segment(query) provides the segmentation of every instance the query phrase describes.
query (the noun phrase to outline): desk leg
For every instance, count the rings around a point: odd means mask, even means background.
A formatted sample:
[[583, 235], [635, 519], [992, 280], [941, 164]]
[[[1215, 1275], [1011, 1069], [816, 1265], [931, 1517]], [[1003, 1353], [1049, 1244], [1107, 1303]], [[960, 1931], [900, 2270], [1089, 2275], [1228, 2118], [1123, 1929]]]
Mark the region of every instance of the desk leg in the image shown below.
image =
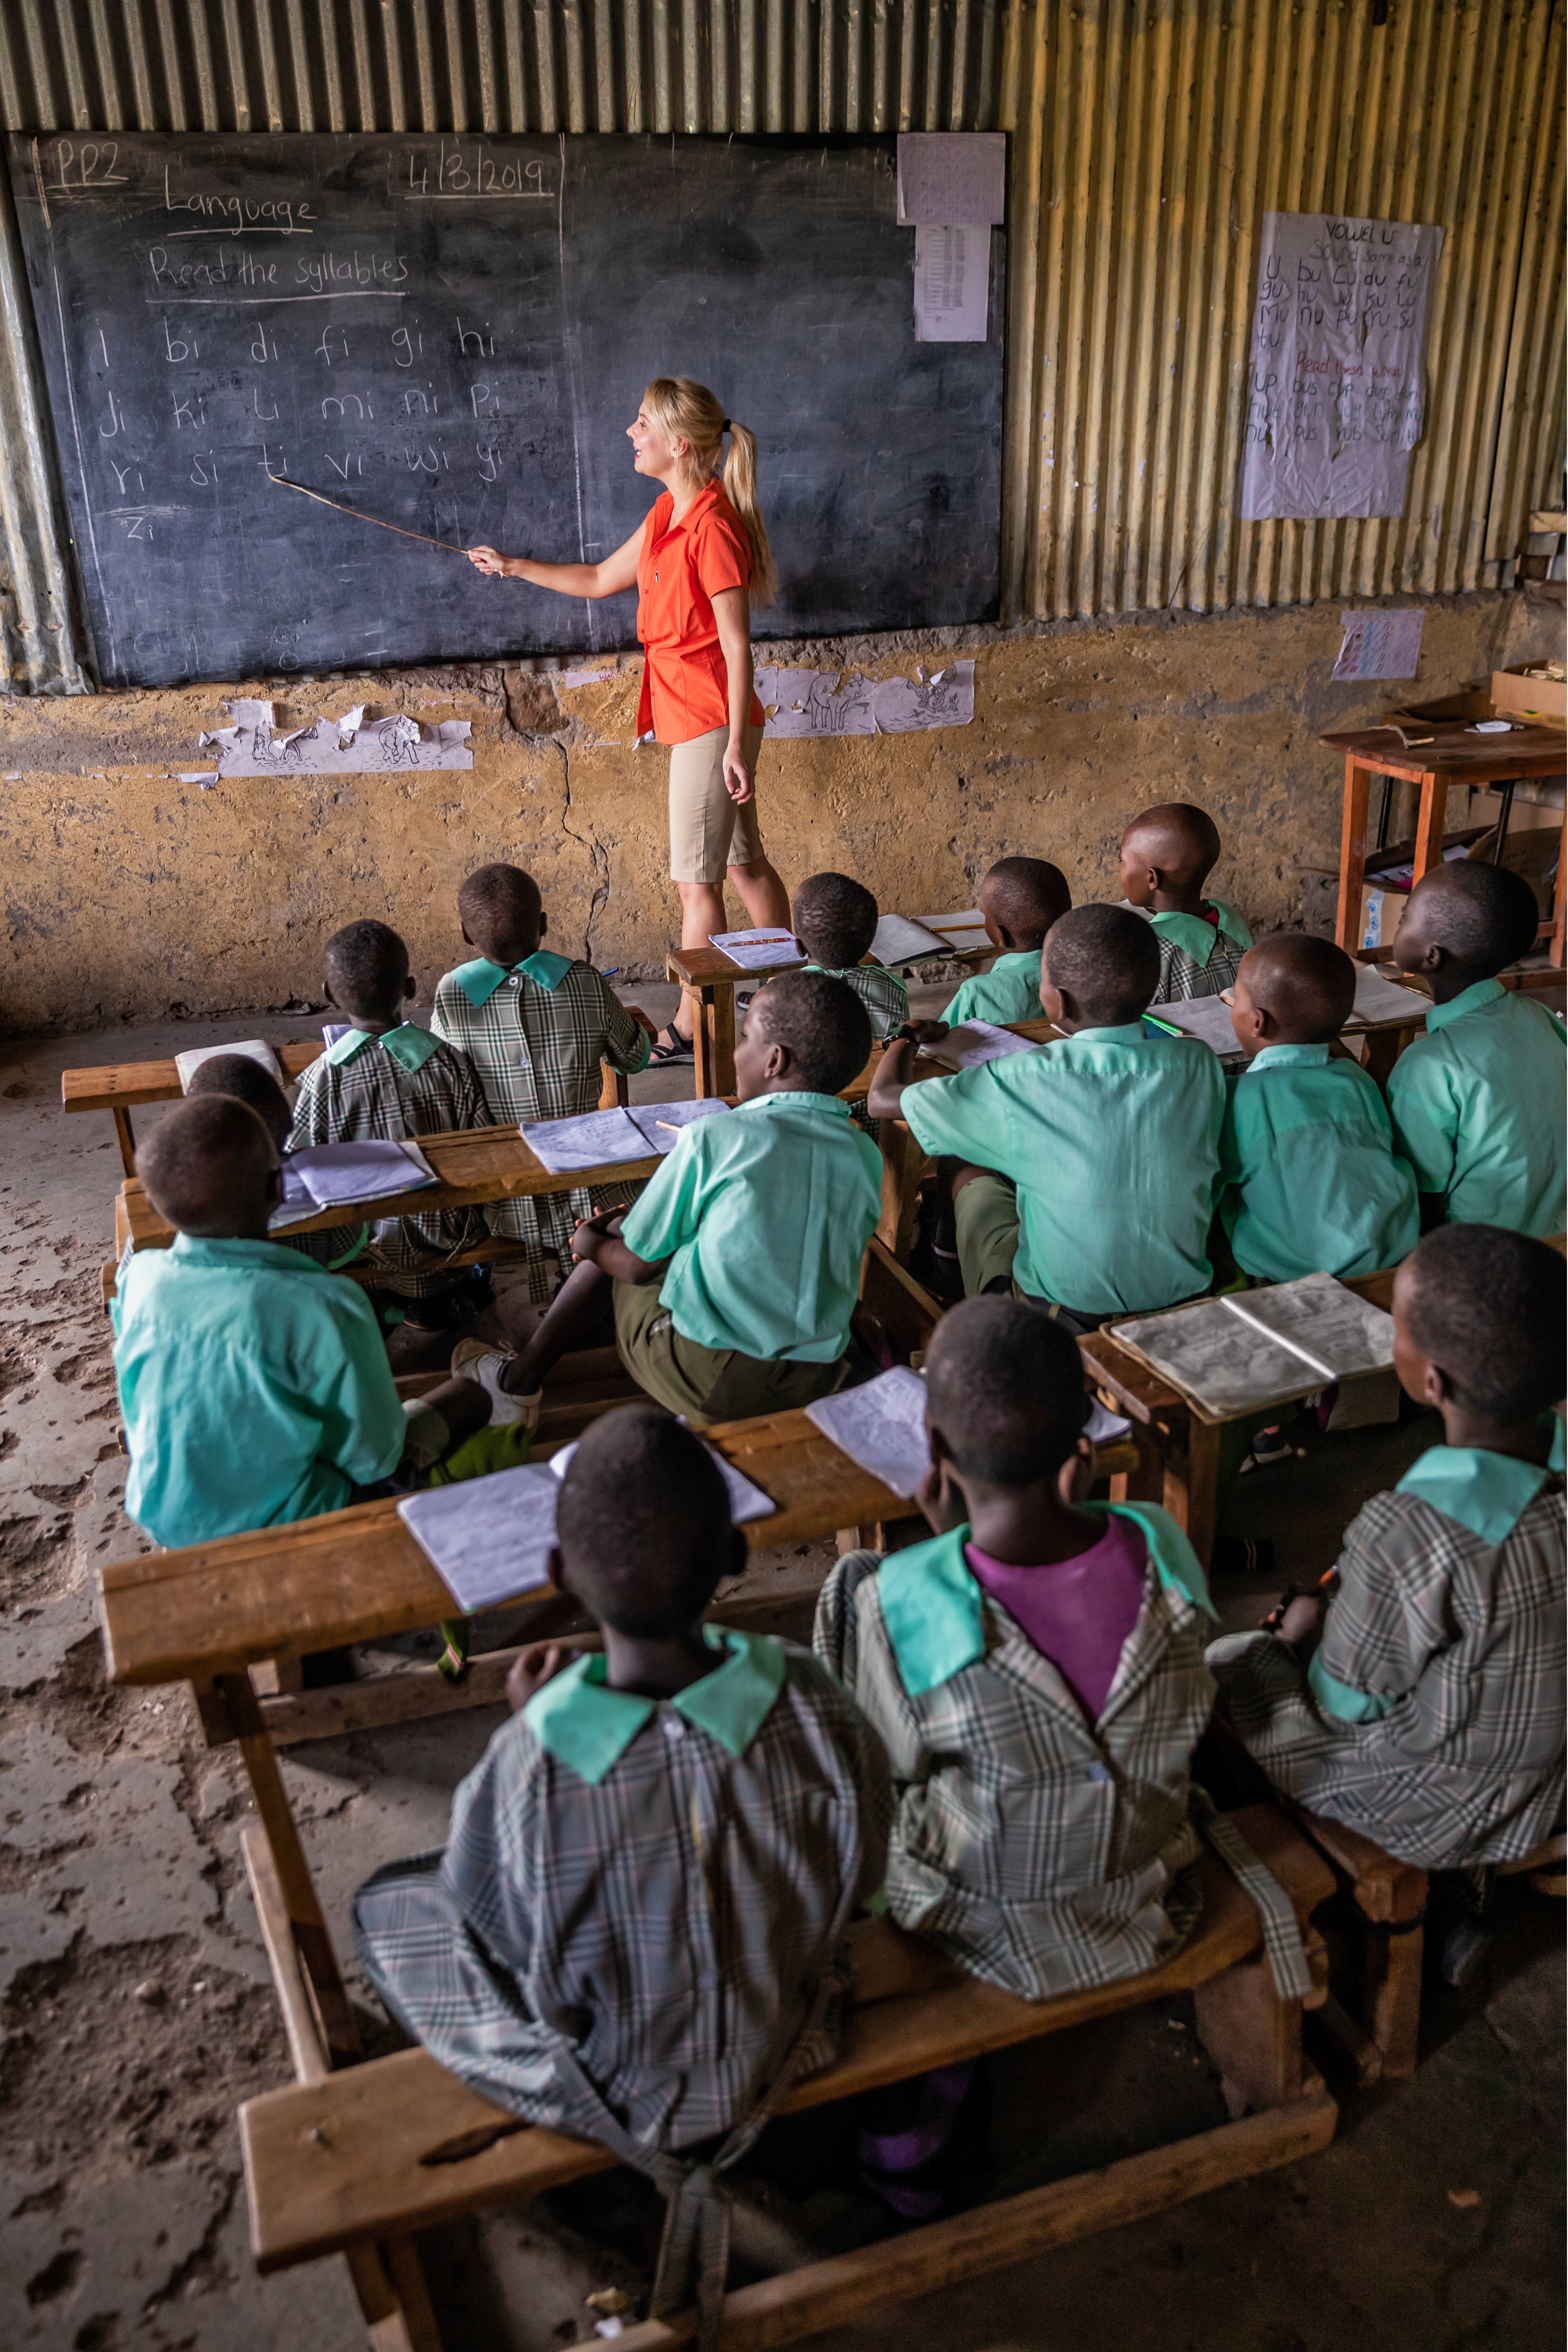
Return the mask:
[[239, 1742], [293, 1935], [319, 2017], [323, 2038], [334, 2066], [350, 2063], [361, 2053], [358, 2031], [281, 1778], [278, 1761], [247, 1674], [218, 1675], [215, 1681]]
[[1221, 1427], [1201, 1422], [1194, 1415], [1188, 1415], [1186, 1455], [1174, 1454], [1166, 1458], [1165, 1472], [1165, 1506], [1185, 1530], [1203, 1567], [1208, 1568], [1216, 1532]]
[[1565, 809], [1563, 830], [1555, 881], [1549, 961], [1553, 969], [1563, 969], [1565, 961], [1565, 948], [1568, 944], [1568, 809]]
[[1347, 755], [1344, 778], [1341, 860], [1335, 936], [1337, 943], [1354, 957], [1359, 945], [1364, 889], [1371, 769]]
[[734, 1055], [736, 1033], [736, 987], [724, 985], [707, 992], [712, 1084], [706, 1091], [716, 1097], [732, 1096], [737, 1088]]
[[1414, 879], [1417, 883], [1428, 870], [1442, 861], [1443, 842], [1446, 826], [1448, 787], [1447, 779], [1438, 772], [1425, 772], [1420, 778], [1418, 814], [1414, 860]]
[[883, 1208], [876, 1235], [901, 1265], [907, 1262], [914, 1234], [919, 1180], [926, 1164], [925, 1155], [909, 1129], [898, 1120], [877, 1121], [877, 1138], [883, 1154]]
[[124, 1171], [128, 1177], [135, 1174], [135, 1144], [131, 1115], [128, 1109], [117, 1107], [111, 1111]]

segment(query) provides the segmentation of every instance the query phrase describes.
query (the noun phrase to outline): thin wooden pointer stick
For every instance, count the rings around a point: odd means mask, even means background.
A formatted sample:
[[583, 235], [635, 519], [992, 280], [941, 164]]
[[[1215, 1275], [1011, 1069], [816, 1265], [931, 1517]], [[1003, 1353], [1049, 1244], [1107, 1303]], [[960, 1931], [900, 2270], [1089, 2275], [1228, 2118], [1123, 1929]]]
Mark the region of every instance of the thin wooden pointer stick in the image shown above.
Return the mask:
[[267, 478], [274, 486], [288, 488], [328, 507], [371, 525], [449, 551], [466, 554], [468, 551], [451, 542], [444, 542], [369, 516], [284, 478], [273, 476], [267, 468]]

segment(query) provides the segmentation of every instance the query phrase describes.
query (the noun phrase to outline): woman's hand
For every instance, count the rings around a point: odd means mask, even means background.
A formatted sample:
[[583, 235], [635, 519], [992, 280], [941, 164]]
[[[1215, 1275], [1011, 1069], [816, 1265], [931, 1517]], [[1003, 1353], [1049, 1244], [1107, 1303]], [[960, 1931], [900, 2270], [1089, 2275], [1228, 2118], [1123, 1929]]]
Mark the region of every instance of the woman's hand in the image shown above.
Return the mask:
[[487, 575], [507, 576], [511, 561], [488, 545], [481, 545], [466, 550], [469, 560], [477, 571]]
[[754, 796], [754, 782], [746, 763], [741, 749], [732, 742], [727, 747], [723, 762], [723, 780], [726, 788], [737, 807], [747, 804]]

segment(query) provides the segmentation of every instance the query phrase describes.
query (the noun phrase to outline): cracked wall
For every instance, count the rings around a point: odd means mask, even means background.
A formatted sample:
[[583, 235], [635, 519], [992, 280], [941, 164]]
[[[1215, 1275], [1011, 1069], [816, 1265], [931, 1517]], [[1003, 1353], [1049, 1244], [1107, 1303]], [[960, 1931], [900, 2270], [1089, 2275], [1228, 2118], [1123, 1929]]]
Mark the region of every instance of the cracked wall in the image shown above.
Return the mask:
[[[573, 688], [563, 675], [494, 667], [252, 682], [290, 727], [364, 699], [372, 712], [472, 721], [473, 772], [226, 782], [209, 791], [178, 781], [232, 688], [203, 688], [0, 705], [0, 824], [6, 914], [0, 1024], [19, 1034], [162, 1015], [305, 1008], [320, 1003], [320, 946], [333, 929], [356, 916], [385, 919], [408, 938], [424, 998], [462, 952], [454, 894], [465, 871], [494, 858], [527, 865], [542, 884], [555, 946], [632, 976], [659, 976], [678, 909], [667, 876], [664, 754], [634, 745], [637, 658], [623, 656], [608, 677]], [[1411, 685], [1333, 686], [1341, 604], [1205, 615], [1166, 613], [1102, 621], [768, 647], [770, 656], [886, 676], [972, 653], [977, 661], [974, 723], [936, 732], [768, 744], [759, 768], [765, 844], [789, 884], [828, 866], [862, 877], [888, 909], [916, 913], [971, 903], [977, 877], [1003, 853], [1043, 854], [1064, 867], [1080, 899], [1113, 893], [1115, 842], [1130, 815], [1158, 799], [1192, 798], [1212, 810], [1227, 843], [1216, 886], [1260, 928], [1329, 925], [1339, 831], [1340, 762], [1317, 737], [1488, 677], [1493, 667], [1561, 650], [1561, 611], [1510, 593], [1427, 599], [1420, 677]]]

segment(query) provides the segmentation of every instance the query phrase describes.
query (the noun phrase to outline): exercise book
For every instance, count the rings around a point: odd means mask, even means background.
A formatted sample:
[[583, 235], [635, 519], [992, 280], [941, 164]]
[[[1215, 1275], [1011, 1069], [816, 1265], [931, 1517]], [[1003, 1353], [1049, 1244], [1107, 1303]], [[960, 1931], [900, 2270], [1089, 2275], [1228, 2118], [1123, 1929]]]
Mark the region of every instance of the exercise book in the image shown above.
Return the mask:
[[921, 1047], [922, 1055], [955, 1069], [967, 1069], [1014, 1054], [1036, 1050], [1036, 1041], [1021, 1037], [1004, 1026], [982, 1021], [972, 1021], [953, 1026], [939, 1042]]
[[869, 948], [873, 959], [886, 968], [936, 957], [947, 957], [954, 951], [949, 942], [918, 920], [896, 915], [885, 915], [879, 919]]
[[[708, 1449], [719, 1468], [729, 1499], [732, 1522], [737, 1526], [775, 1514], [779, 1506], [714, 1448]], [[557, 1479], [562, 1478], [577, 1449], [577, 1440], [559, 1448], [550, 1458], [548, 1467]], [[678, 1416], [685, 1426], [685, 1416]]]
[[[818, 1400], [805, 1407], [807, 1417], [842, 1453], [899, 1496], [912, 1498], [931, 1461], [925, 1425], [926, 1387], [923, 1375], [906, 1367], [895, 1367], [869, 1382]], [[1126, 1433], [1131, 1421], [1109, 1412], [1097, 1398], [1092, 1400], [1085, 1433], [1093, 1444], [1104, 1444]]]
[[366, 1139], [307, 1147], [289, 1155], [283, 1167], [285, 1204], [300, 1196], [293, 1190], [297, 1182], [319, 1211], [333, 1206], [366, 1203], [437, 1183], [436, 1172], [416, 1143], [408, 1139]]
[[1264, 1286], [1108, 1327], [1111, 1335], [1170, 1379], [1213, 1418], [1225, 1418], [1310, 1393], [1332, 1384], [1389, 1368], [1393, 1362], [1393, 1318], [1327, 1274], [1314, 1274], [1287, 1284]]
[[282, 1086], [287, 1083], [280, 1063], [271, 1046], [262, 1040], [249, 1040], [184, 1050], [174, 1056], [175, 1066], [183, 1093], [188, 1093], [192, 1077], [204, 1064], [221, 1055], [242, 1055], [256, 1062]]
[[396, 1510], [463, 1613], [469, 1614], [520, 1598], [549, 1584], [548, 1559], [555, 1542], [558, 1485], [547, 1467], [525, 1465], [484, 1476], [402, 1496]]
[[651, 1149], [664, 1155], [673, 1150], [685, 1128], [698, 1120], [728, 1111], [731, 1106], [721, 1097], [698, 1097], [631, 1108], [629, 1115]]
[[732, 961], [745, 969], [776, 968], [782, 965], [805, 963], [806, 959], [790, 932], [776, 929], [748, 929], [710, 936], [709, 944], [726, 953]]
[[553, 1174], [647, 1159], [651, 1150], [666, 1150], [669, 1145], [653, 1140], [624, 1108], [618, 1107], [559, 1119], [519, 1124], [519, 1134], [543, 1166]]

